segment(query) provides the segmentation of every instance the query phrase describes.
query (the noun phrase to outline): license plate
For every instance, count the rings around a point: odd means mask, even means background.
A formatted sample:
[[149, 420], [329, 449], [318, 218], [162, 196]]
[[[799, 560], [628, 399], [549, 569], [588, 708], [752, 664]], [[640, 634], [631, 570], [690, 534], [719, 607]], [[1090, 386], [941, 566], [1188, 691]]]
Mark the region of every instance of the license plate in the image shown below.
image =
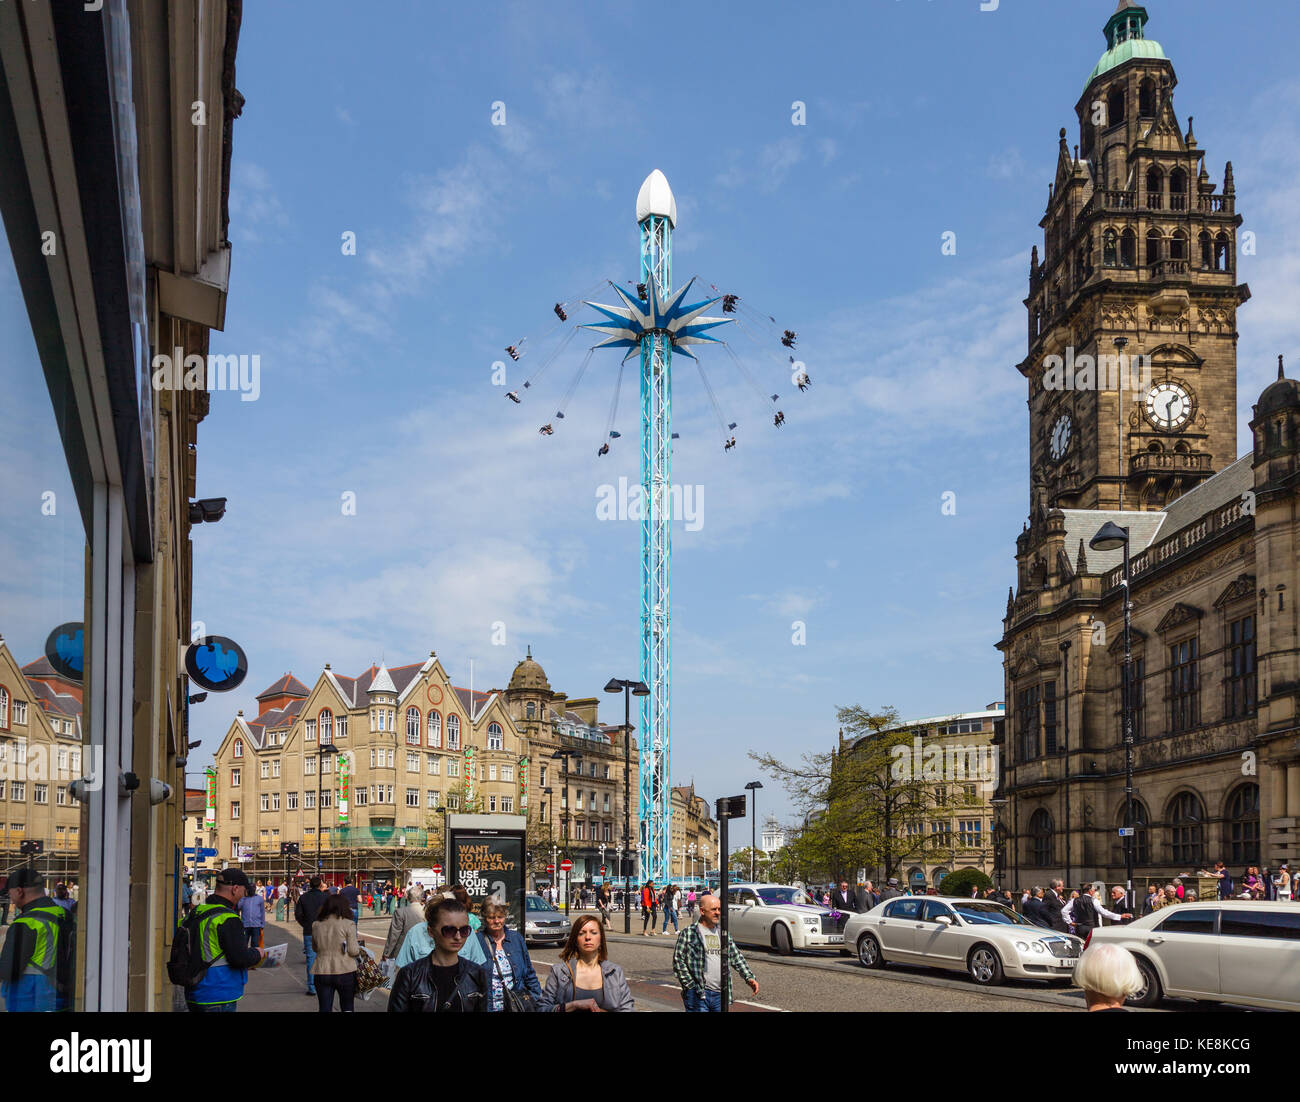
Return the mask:
[[843, 943], [844, 939], [843, 934], [830, 934], [826, 938], [829, 943]]
[[1056, 962], [1056, 967], [1067, 968], [1072, 968], [1076, 966], [1077, 962], [1077, 958], [1066, 958]]

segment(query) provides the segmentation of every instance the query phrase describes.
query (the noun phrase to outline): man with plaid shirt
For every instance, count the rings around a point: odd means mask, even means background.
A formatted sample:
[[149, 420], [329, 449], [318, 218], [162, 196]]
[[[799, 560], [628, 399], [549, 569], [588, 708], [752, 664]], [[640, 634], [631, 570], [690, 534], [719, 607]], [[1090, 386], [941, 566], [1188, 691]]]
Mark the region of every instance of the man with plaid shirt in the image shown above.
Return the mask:
[[[722, 1010], [721, 994], [723, 961], [722, 956], [722, 936], [718, 925], [721, 913], [721, 902], [717, 896], [708, 893], [699, 899], [700, 916], [696, 923], [683, 929], [677, 937], [673, 957], [674, 972], [681, 985], [683, 1002], [686, 1012], [718, 1012]], [[748, 984], [754, 994], [758, 994], [759, 986], [743, 955], [728, 936], [727, 949], [727, 964], [736, 970]]]

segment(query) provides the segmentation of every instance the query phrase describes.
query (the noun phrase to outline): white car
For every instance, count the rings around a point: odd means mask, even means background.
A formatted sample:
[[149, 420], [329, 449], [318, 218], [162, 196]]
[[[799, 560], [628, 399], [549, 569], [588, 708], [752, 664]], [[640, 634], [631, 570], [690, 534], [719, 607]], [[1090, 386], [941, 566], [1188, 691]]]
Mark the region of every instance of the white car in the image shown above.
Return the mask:
[[1239, 1004], [1258, 1008], [1300, 1011], [1300, 907], [1293, 903], [1243, 900], [1213, 900], [1166, 907], [1126, 924], [1094, 929], [1087, 944], [1106, 942], [1123, 946], [1133, 953], [1146, 982], [1143, 990], [1125, 1000], [1128, 1005], [1152, 1006], [1165, 996]]
[[843, 924], [847, 916], [824, 906], [812, 904], [806, 892], [796, 886], [760, 883], [732, 885], [728, 895], [728, 920], [730, 934], [736, 943], [775, 948], [782, 955], [790, 955], [797, 949], [842, 949], [844, 944]]
[[933, 896], [903, 896], [887, 900], [866, 913], [850, 917], [844, 929], [845, 944], [855, 950], [859, 960], [866, 968], [878, 968], [887, 963], [913, 964], [966, 972], [975, 983], [984, 986], [997, 985], [1006, 977], [1022, 979], [1070, 980], [1083, 944], [1079, 938], [1036, 926], [1008, 907], [989, 900]]

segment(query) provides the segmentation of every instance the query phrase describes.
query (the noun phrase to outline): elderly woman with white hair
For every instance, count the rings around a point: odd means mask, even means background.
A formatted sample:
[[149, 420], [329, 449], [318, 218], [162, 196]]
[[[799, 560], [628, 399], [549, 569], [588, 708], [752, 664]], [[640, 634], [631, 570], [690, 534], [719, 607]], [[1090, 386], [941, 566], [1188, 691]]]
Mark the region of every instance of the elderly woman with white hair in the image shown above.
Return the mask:
[[1074, 983], [1084, 990], [1087, 1011], [1123, 1011], [1125, 998], [1142, 990], [1144, 981], [1132, 952], [1120, 946], [1102, 942], [1089, 946], [1080, 957], [1073, 974]]

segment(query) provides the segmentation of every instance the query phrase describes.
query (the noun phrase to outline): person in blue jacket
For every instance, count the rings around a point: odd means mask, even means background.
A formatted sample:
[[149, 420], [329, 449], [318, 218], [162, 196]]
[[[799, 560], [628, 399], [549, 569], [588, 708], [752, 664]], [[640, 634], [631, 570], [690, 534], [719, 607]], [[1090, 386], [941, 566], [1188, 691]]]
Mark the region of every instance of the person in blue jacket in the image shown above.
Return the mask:
[[204, 903], [195, 905], [192, 916], [185, 921], [198, 924], [198, 947], [205, 969], [198, 981], [184, 990], [187, 1007], [192, 1012], [234, 1012], [244, 993], [248, 969], [259, 966], [266, 958], [266, 951], [249, 946], [238, 907], [241, 901], [254, 890], [243, 870], [227, 868], [217, 874], [213, 892]]
[[492, 990], [490, 1010], [499, 1012], [505, 1009], [505, 987], [518, 994], [526, 994], [539, 1001], [543, 992], [531, 961], [524, 936], [520, 932], [506, 928], [508, 906], [495, 898], [488, 898], [481, 907], [485, 928], [476, 932], [472, 937], [479, 941], [485, 957], [485, 967], [491, 978]]

